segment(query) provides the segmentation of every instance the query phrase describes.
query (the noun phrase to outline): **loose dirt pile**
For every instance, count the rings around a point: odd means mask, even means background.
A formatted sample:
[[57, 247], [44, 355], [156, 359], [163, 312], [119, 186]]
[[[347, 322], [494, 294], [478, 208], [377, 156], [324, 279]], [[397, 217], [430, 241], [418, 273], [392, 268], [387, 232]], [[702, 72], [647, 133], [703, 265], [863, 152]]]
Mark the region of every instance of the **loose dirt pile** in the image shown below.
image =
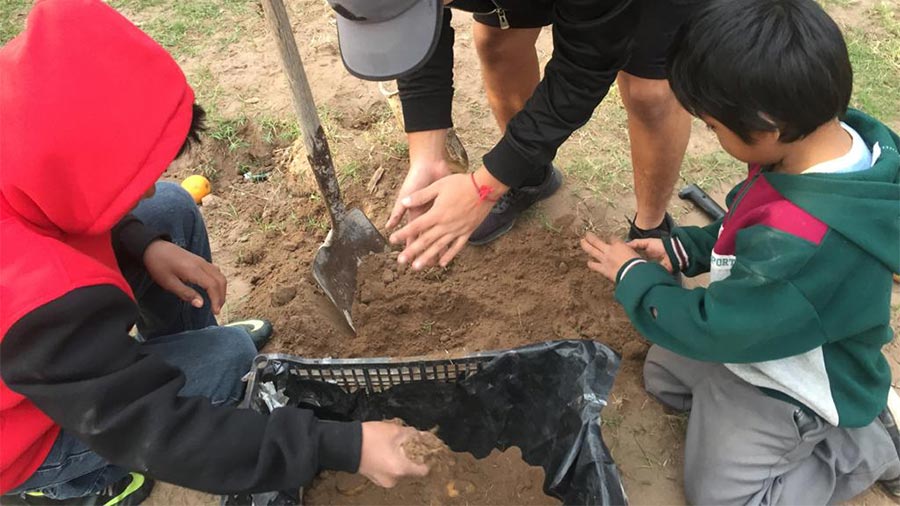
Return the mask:
[[396, 253], [369, 256], [360, 266], [358, 299], [353, 312], [358, 335], [351, 350], [355, 354], [370, 354], [396, 356], [499, 349], [555, 339], [595, 339], [621, 351], [626, 343], [638, 337], [628, 329], [625, 312], [611, 303], [612, 285], [586, 271], [584, 256], [577, 245], [577, 237], [541, 229], [531, 229], [512, 240], [481, 248], [469, 248], [461, 258], [446, 269], [435, 268], [423, 273], [412, 272], [397, 264]]
[[426, 433], [426, 437], [403, 448], [411, 458], [428, 463], [432, 469], [427, 477], [405, 480], [392, 489], [384, 489], [376, 486], [361, 476], [338, 472], [323, 472], [305, 493], [304, 500], [307, 505], [355, 505], [388, 506], [412, 504], [419, 505], [482, 505], [513, 504], [526, 506], [535, 505], [559, 505], [561, 501], [543, 494], [542, 487], [545, 475], [542, 468], [530, 466], [522, 460], [520, 451], [515, 447], [503, 452], [495, 450], [485, 459], [475, 459], [471, 454], [451, 452], [435, 435]]

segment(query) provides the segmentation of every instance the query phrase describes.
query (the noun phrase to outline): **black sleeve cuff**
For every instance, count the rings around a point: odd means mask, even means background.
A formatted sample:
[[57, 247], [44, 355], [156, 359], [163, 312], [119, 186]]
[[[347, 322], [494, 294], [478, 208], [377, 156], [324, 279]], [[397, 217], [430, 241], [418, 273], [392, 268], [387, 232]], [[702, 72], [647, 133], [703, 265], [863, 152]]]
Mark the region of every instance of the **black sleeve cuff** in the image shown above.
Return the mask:
[[496, 146], [483, 156], [484, 165], [490, 174], [505, 185], [511, 188], [520, 188], [526, 180], [540, 180], [544, 169], [544, 164], [536, 163], [523, 155], [517, 150], [507, 136], [504, 136]]
[[406, 133], [435, 130], [452, 128], [452, 106], [453, 94], [451, 89], [449, 93], [443, 95], [408, 98], [401, 98]]
[[345, 422], [338, 422], [319, 420], [318, 424], [319, 434], [319, 446], [318, 453], [320, 469], [324, 469], [356, 473], [359, 467], [361, 455], [362, 435], [361, 422], [357, 421]]
[[113, 228], [112, 235], [114, 248], [117, 258], [122, 258], [123, 255], [133, 260], [142, 261], [145, 250], [152, 242], [159, 239], [164, 240], [171, 240], [168, 235], [145, 226], [142, 222], [132, 215], [127, 215]]

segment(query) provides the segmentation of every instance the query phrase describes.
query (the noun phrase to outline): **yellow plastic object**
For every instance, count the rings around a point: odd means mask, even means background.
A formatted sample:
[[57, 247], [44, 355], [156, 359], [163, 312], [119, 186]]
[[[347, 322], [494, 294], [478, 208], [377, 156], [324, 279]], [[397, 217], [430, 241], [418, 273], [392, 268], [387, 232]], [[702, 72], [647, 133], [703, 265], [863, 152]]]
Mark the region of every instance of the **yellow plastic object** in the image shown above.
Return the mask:
[[207, 178], [201, 175], [191, 175], [182, 181], [181, 185], [193, 198], [196, 203], [200, 204], [203, 198], [211, 193], [211, 185]]

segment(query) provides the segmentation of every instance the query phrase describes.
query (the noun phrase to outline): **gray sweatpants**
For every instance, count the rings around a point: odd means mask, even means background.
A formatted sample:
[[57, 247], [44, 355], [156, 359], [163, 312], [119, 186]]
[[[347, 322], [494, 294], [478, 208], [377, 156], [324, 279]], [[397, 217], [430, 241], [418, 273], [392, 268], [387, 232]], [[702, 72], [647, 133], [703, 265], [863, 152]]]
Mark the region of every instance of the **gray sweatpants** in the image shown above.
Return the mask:
[[699, 505], [820, 505], [845, 501], [864, 491], [880, 479], [890, 479], [900, 476], [900, 461], [888, 433], [877, 419], [867, 427], [852, 429], [835, 427], [791, 404], [766, 395], [728, 370], [724, 365], [693, 360], [654, 345], [648, 353], [644, 367], [645, 387], [650, 394], [672, 409], [690, 412], [685, 445], [685, 494], [689, 503]]

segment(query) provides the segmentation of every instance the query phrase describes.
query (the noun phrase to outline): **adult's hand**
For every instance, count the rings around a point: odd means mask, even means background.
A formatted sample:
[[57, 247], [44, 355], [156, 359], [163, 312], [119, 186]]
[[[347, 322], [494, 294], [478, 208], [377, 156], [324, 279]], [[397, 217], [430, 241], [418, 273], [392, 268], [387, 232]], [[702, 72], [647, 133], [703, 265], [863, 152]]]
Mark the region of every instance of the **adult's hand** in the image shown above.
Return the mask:
[[402, 447], [405, 442], [419, 433], [413, 428], [387, 422], [364, 422], [362, 426], [362, 446], [360, 463], [358, 472], [377, 485], [387, 488], [393, 488], [401, 478], [415, 476], [424, 476], [428, 474], [429, 470], [428, 466], [411, 461], [405, 454]]
[[392, 229], [399, 225], [405, 215], [410, 223], [430, 209], [430, 203], [422, 206], [409, 208], [401, 204], [403, 199], [451, 173], [450, 167], [443, 155], [447, 134], [447, 129], [408, 133], [410, 160], [410, 169], [400, 189], [387, 224], [387, 229]]
[[[390, 236], [390, 241], [395, 244], [406, 243], [406, 248], [399, 254], [398, 261], [402, 263], [411, 263], [414, 270], [421, 270], [437, 262], [444, 268], [462, 249], [471, 234], [488, 215], [496, 199], [509, 189], [495, 178], [483, 167], [474, 173], [476, 184], [472, 182], [473, 174], [454, 174], [443, 178], [401, 200], [401, 204], [408, 209], [426, 206], [431, 206], [426, 212]], [[493, 190], [487, 198], [483, 198], [476, 186], [485, 186]]]
[[143, 256], [143, 263], [151, 278], [161, 287], [196, 308], [202, 307], [204, 303], [202, 296], [187, 284], [191, 283], [200, 286], [207, 292], [211, 302], [211, 309], [214, 314], [218, 314], [225, 301], [227, 282], [225, 277], [216, 266], [208, 262], [203, 258], [167, 241], [161, 240], [155, 240], [146, 249]]

